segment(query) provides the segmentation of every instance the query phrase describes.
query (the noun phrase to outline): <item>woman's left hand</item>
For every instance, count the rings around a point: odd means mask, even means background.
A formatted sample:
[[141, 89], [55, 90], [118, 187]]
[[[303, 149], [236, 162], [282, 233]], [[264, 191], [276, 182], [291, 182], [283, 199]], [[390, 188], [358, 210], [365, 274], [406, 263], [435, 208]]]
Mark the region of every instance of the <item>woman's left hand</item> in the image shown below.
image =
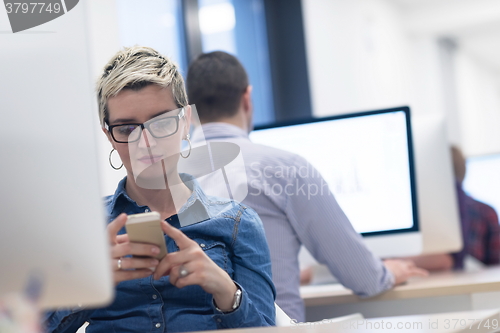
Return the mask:
[[[181, 231], [173, 227], [166, 222], [162, 222], [162, 228], [165, 233], [174, 240], [179, 248], [177, 252], [168, 253], [160, 262], [157, 267], [153, 276], [156, 279], [169, 275], [171, 284], [179, 288], [191, 285], [199, 285], [208, 293], [212, 294], [216, 303], [218, 308], [224, 311], [231, 311], [235, 292], [237, 288], [229, 275], [207, 256], [197, 243], [189, 238]], [[180, 269], [186, 270], [188, 274], [182, 278], [180, 275]]]

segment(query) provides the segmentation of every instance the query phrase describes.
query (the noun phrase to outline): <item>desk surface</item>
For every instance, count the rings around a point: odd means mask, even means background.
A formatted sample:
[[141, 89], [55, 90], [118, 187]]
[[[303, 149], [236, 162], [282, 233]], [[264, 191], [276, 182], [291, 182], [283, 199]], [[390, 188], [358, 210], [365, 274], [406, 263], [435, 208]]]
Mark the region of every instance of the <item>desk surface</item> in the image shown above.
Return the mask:
[[301, 295], [305, 302], [305, 306], [314, 306], [374, 301], [430, 297], [477, 293], [500, 290], [500, 267], [490, 267], [474, 272], [450, 272], [434, 273], [425, 278], [415, 278], [404, 284], [377, 296], [363, 299], [353, 294], [351, 290], [347, 289], [339, 284], [308, 286], [301, 287]]
[[[310, 323], [308, 325], [285, 327], [276, 327], [256, 328], [224, 330], [224, 333], [326, 333], [349, 332], [358, 333], [391, 330], [395, 332], [412, 332], [427, 333], [490, 332], [496, 331], [500, 326], [500, 314], [499, 310], [485, 310], [483, 311], [473, 311], [423, 315], [401, 316], [369, 319], [345, 323]], [[219, 331], [210, 331], [213, 332], [221, 332]]]

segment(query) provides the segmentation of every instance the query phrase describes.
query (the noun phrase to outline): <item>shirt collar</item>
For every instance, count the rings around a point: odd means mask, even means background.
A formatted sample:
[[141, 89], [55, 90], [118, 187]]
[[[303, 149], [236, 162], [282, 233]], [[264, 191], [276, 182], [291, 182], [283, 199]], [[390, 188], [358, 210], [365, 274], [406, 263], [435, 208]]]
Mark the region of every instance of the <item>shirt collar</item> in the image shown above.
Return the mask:
[[[206, 140], [212, 140], [234, 138], [242, 138], [249, 139], [248, 133], [241, 128], [231, 124], [222, 122], [212, 122], [201, 125], [201, 129]], [[203, 136], [199, 135], [201, 134], [199, 126], [193, 133], [193, 141], [201, 141]]]
[[[180, 173], [180, 178], [184, 183], [192, 192], [185, 204], [180, 208], [177, 214], [179, 218], [181, 227], [185, 226], [206, 220], [210, 218], [206, 207], [208, 204], [208, 199], [198, 183], [191, 175]], [[139, 206], [134, 200], [130, 198], [125, 189], [127, 177], [124, 177], [119, 183], [111, 202], [110, 207], [111, 215], [116, 216], [122, 213], [115, 210], [121, 210], [122, 205], [116, 204], [122, 201], [125, 201], [125, 205], [134, 205], [139, 208], [141, 207], [145, 208], [147, 206]]]

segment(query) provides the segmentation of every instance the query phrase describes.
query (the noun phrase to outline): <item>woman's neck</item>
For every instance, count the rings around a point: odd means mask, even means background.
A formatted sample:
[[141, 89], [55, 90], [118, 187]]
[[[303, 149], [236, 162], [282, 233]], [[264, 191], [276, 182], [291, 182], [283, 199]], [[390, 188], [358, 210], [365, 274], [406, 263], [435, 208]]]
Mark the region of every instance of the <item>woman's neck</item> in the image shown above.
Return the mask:
[[[132, 174], [127, 176], [126, 191], [129, 197], [139, 205], [143, 206], [147, 206], [153, 211], [157, 211], [163, 220], [173, 215], [177, 214], [178, 210], [186, 203], [191, 194], [191, 190], [183, 183], [178, 174], [173, 177], [177, 179], [169, 178], [169, 183], [178, 185], [172, 186], [166, 185], [164, 189], [150, 189], [138, 186]], [[160, 181], [166, 182], [162, 179]]]

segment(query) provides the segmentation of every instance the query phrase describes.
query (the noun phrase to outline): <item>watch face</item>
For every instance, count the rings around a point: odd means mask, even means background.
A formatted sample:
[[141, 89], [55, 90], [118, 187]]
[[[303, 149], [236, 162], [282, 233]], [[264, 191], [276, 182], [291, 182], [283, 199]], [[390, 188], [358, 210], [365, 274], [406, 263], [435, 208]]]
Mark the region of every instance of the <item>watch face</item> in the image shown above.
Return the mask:
[[217, 307], [214, 300], [215, 309], [216, 308], [218, 312], [224, 313], [228, 313], [233, 311], [237, 309], [240, 305], [242, 296], [242, 292], [237, 285], [237, 291], [235, 292], [233, 300], [234, 300], [231, 311], [223, 311]]
[[237, 289], [234, 299], [233, 310], [237, 309], [239, 307], [241, 300], [242, 291], [239, 289]]

